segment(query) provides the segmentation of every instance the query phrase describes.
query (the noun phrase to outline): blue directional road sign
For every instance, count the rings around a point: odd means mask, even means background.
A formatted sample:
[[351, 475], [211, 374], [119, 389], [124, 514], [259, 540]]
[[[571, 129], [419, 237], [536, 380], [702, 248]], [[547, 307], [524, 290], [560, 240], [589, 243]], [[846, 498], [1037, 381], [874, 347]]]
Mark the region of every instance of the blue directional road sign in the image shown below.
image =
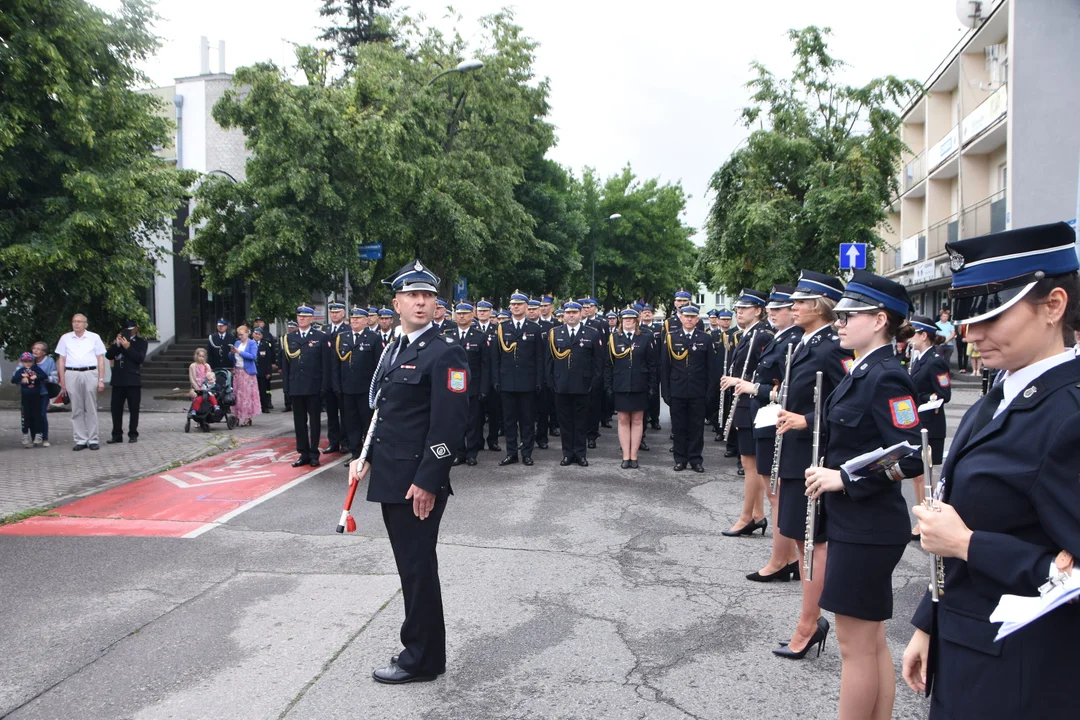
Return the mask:
[[458, 278], [458, 279], [454, 287], [454, 298], [455, 302], [462, 302], [466, 300], [467, 296], [467, 282], [466, 278]]
[[378, 260], [382, 258], [383, 251], [383, 247], [381, 243], [372, 243], [359, 246], [359, 259], [364, 260]]
[[864, 243], [841, 243], [839, 254], [839, 266], [841, 270], [861, 269], [865, 269], [867, 262], [867, 245]]

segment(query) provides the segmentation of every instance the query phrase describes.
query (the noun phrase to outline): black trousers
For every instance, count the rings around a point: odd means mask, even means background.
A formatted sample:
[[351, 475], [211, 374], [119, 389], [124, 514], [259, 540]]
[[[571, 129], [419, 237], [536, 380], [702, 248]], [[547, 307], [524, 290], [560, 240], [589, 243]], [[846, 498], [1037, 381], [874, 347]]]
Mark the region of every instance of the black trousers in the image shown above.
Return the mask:
[[329, 448], [337, 448], [347, 443], [345, 415], [341, 393], [327, 392], [325, 396], [325, 406], [327, 417], [327, 434]]
[[705, 397], [681, 398], [671, 397], [669, 402], [671, 414], [672, 431], [674, 435], [674, 460], [678, 463], [702, 464], [703, 460], [702, 456], [705, 409]]
[[463, 449], [456, 455], [460, 458], [473, 459], [477, 457], [479, 450], [483, 448], [484, 442], [481, 420], [481, 403], [479, 395], [474, 395], [469, 398], [468, 418], [463, 441]]
[[537, 442], [548, 443], [549, 421], [550, 410], [549, 403], [548, 388], [543, 388], [536, 393], [535, 404], [536, 409], [535, 436]]
[[556, 405], [555, 404], [555, 395], [553, 389], [549, 387], [543, 390], [547, 398], [547, 419], [546, 417], [547, 427], [549, 432], [553, 431], [559, 428]]
[[658, 392], [649, 397], [646, 414], [646, 420], [650, 423], [654, 423], [659, 424], [660, 410], [660, 396]]
[[321, 416], [322, 397], [318, 394], [313, 395], [292, 395], [291, 399], [297, 450], [301, 458], [318, 459], [322, 431]]
[[484, 421], [480, 424], [483, 425], [485, 421], [488, 426], [486, 440], [489, 445], [497, 445], [499, 434], [502, 428], [503, 422], [502, 402], [501, 393], [492, 391], [487, 395], [482, 409], [484, 416]]
[[535, 389], [525, 392], [502, 392], [503, 423], [508, 455], [516, 454], [520, 448], [522, 457], [531, 457], [534, 444], [535, 412]]
[[381, 504], [382, 513], [401, 582], [404, 602], [405, 618], [400, 631], [400, 640], [404, 648], [399, 654], [398, 666], [409, 672], [420, 675], [437, 675], [446, 671], [446, 635], [440, 582], [438, 572], [437, 545], [439, 529], [449, 494], [437, 494], [431, 514], [423, 522], [415, 516], [412, 504]]
[[588, 420], [589, 394], [569, 394], [555, 393], [555, 403], [558, 419], [563, 456], [572, 459], [586, 459], [586, 427]]
[[354, 459], [359, 458], [370, 423], [373, 412], [368, 405], [368, 394], [354, 394], [342, 393], [342, 400], [343, 411], [345, 416], [345, 425], [348, 442], [348, 447]]
[[588, 439], [594, 440], [600, 437], [599, 429], [604, 403], [604, 394], [602, 386], [592, 389], [588, 397], [588, 414], [586, 435]]
[[259, 373], [257, 379], [260, 402], [260, 407], [263, 413], [265, 413], [272, 409], [270, 378], [267, 374]]
[[113, 440], [120, 440], [123, 436], [123, 415], [125, 401], [127, 404], [129, 413], [128, 438], [135, 438], [139, 436], [138, 427], [142, 388], [138, 386], [112, 386], [111, 403], [112, 427], [111, 436]]
[[31, 394], [23, 392], [21, 395], [21, 407], [24, 426], [29, 434], [31, 442], [34, 440], [35, 436], [43, 433], [43, 425], [41, 396], [36, 393]]
[[706, 410], [706, 421], [714, 428], [714, 432], [720, 432], [720, 422], [721, 396], [719, 390], [719, 384], [710, 385], [707, 393]]

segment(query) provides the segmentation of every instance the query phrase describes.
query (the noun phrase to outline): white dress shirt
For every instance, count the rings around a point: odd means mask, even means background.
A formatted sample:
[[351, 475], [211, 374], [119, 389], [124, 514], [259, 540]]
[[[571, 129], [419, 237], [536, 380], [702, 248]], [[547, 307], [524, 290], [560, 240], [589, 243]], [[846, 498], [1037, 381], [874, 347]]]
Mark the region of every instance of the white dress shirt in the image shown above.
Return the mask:
[[83, 333], [81, 338], [73, 331], [64, 334], [58, 343], [55, 352], [58, 356], [65, 358], [66, 368], [89, 367], [97, 367], [97, 356], [106, 355], [106, 349], [99, 335], [88, 330]]
[[1003, 398], [994, 413], [995, 418], [1004, 411], [1012, 400], [1042, 375], [1060, 365], [1075, 359], [1077, 354], [1070, 348], [1063, 352], [1040, 361], [1021, 369], [1014, 373], [1006, 372], [1003, 381]]

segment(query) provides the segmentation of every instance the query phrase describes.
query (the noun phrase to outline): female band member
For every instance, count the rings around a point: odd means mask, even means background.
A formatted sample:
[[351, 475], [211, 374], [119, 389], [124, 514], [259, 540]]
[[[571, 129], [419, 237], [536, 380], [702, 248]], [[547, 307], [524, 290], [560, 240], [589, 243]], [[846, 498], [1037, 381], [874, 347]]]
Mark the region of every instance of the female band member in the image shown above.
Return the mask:
[[749, 581], [768, 582], [775, 580], [788, 581], [793, 577], [799, 579], [795, 541], [776, 532], [778, 507], [777, 494], [770, 492], [776, 440], [776, 426], [757, 427], [756, 417], [761, 408], [778, 401], [785, 374], [788, 348], [794, 353], [794, 346], [802, 337], [803, 330], [793, 325], [791, 294], [796, 288], [777, 285], [772, 288], [766, 308], [770, 324], [777, 333], [764, 349], [752, 380], [740, 380], [735, 387], [736, 395], [746, 394], [750, 396], [751, 416], [756, 418], [752, 432], [755, 439], [757, 474], [760, 484], [755, 491], [755, 497], [767, 495], [772, 508], [774, 528], [771, 557], [764, 567], [746, 576]]
[[[793, 354], [786, 410], [779, 413], [777, 431], [785, 438], [779, 466], [780, 481], [777, 526], [778, 533], [795, 542], [798, 555], [798, 567], [802, 567], [808, 502], [805, 493], [805, 470], [817, 461], [812, 456], [812, 430], [814, 420], [816, 373], [823, 372], [822, 407], [825, 399], [845, 377], [852, 362], [852, 352], [843, 348], [831, 325], [835, 320], [834, 307], [843, 295], [843, 282], [838, 278], [804, 269], [792, 297], [793, 302], [792, 315], [795, 325], [802, 329], [803, 334]], [[823, 523], [816, 525], [813, 549], [814, 574], [812, 580], [802, 577], [802, 602], [798, 622], [789, 642], [774, 650], [774, 654], [791, 659], [802, 659], [813, 646], [821, 647], [830, 627], [818, 604], [824, 581], [827, 549]]]
[[643, 334], [639, 327], [639, 312], [632, 308], [628, 308], [620, 312], [620, 327], [609, 335], [604, 379], [606, 396], [617, 413], [619, 442], [622, 450], [622, 469], [638, 468], [637, 454], [641, 443], [644, 425], [644, 413], [650, 397], [657, 392], [658, 380], [658, 352], [652, 334]]
[[[914, 316], [910, 321], [916, 332], [908, 344], [914, 350], [907, 369], [916, 388], [916, 400], [920, 406], [933, 401], [940, 400], [947, 404], [951, 399], [951, 375], [949, 366], [938, 346], [944, 343], [944, 337], [938, 333], [935, 322], [927, 316]], [[944, 407], [919, 412], [920, 424], [928, 430], [933, 465], [938, 466], [942, 462], [947, 428]], [[916, 503], [920, 505], [925, 501], [925, 483], [921, 475], [914, 480]], [[919, 541], [919, 535], [914, 529], [910, 540]]]
[[910, 539], [907, 508], [899, 482], [922, 472], [918, 454], [863, 477], [840, 470], [841, 465], [859, 455], [906, 441], [917, 448], [920, 443], [914, 385], [893, 351], [892, 340], [906, 341], [914, 331], [906, 319], [911, 306], [907, 291], [901, 284], [857, 269], [836, 309], [840, 345], [855, 352], [856, 362], [825, 403], [827, 438], [824, 465], [806, 470], [807, 494], [814, 500], [824, 495], [822, 516], [828, 541], [828, 556], [819, 606], [834, 613], [842, 661], [839, 720], [889, 720], [895, 696], [895, 670], [886, 639], [884, 621], [893, 615], [892, 574]]
[[[959, 318], [988, 366], [1002, 370], [1004, 378], [967, 412], [957, 430], [941, 475], [940, 500], [934, 510], [916, 508], [924, 549], [944, 558], [944, 585], [937, 604], [925, 596], [912, 622], [917, 628], [904, 654], [904, 678], [915, 691], [932, 690], [930, 718], [1036, 718], [1068, 715], [1075, 704], [1076, 650], [1080, 645], [1080, 604], [1065, 604], [997, 642], [998, 626], [988, 619], [1003, 594], [1038, 596], [1042, 585], [1064, 573], [1075, 574], [1067, 555], [1080, 555], [1080, 363], [1066, 344], [1079, 324], [1080, 290], [1074, 231], [1063, 222], [947, 243], [953, 270], [951, 296]], [[930, 634], [936, 612], [936, 634]], [[1061, 550], [1064, 563], [1054, 563]]]
[[[733, 432], [737, 432], [738, 451], [745, 472], [744, 483], [744, 504], [740, 516], [731, 529], [721, 534], [728, 536], [749, 535], [760, 529], [763, 536], [768, 525], [764, 510], [764, 495], [762, 489], [762, 480], [757, 474], [755, 441], [753, 435], [753, 418], [748, 395], [736, 395], [733, 411]], [[735, 305], [739, 327], [744, 328], [742, 337], [736, 347], [728, 370], [732, 375], [721, 378], [720, 391], [735, 387], [739, 380], [748, 378], [756, 368], [763, 350], [773, 337], [764, 320], [768, 298], [766, 294], [752, 289], [744, 289]]]

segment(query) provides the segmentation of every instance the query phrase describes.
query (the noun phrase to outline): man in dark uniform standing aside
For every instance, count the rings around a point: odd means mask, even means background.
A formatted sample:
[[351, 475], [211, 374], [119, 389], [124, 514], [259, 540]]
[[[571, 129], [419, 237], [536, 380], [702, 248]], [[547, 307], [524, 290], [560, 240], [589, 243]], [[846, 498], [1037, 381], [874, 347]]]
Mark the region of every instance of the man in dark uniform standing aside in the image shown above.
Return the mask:
[[267, 334], [260, 326], [252, 329], [252, 339], [256, 342], [258, 347], [256, 361], [257, 381], [259, 394], [260, 406], [263, 413], [267, 413], [272, 409], [270, 384], [273, 370], [276, 365], [276, 354], [272, 341], [267, 339]]
[[319, 467], [319, 443], [321, 439], [321, 413], [322, 397], [331, 391], [331, 351], [324, 333], [311, 328], [314, 312], [311, 307], [302, 305], [297, 308], [297, 330], [282, 338], [282, 359], [284, 388], [289, 394], [293, 408], [294, 428], [298, 458], [293, 467], [307, 465]]
[[594, 387], [602, 384], [605, 346], [596, 330], [581, 323], [581, 304], [571, 301], [564, 305], [564, 323], [553, 328], [546, 340], [544, 355], [547, 383], [553, 390], [561, 431], [560, 437], [563, 455], [560, 465], [567, 466], [575, 462], [582, 467], [588, 466], [586, 447], [586, 427], [589, 420], [589, 399]]
[[[481, 403], [481, 434], [485, 423], [488, 428], [486, 438], [487, 446], [489, 451], [497, 452], [501, 450], [498, 441], [502, 426], [502, 403], [500, 394], [493, 389], [493, 380], [489, 372], [486, 378], [486, 385], [483, 389], [487, 396]], [[493, 355], [496, 342], [496, 331], [498, 324], [492, 320], [493, 304], [482, 298], [476, 305], [477, 326], [485, 336], [488, 347], [488, 365], [489, 369], [493, 367]]]
[[[340, 392], [332, 390], [326, 394], [325, 403], [325, 408], [327, 416], [327, 433], [328, 445], [323, 453], [339, 453], [348, 451], [344, 407]], [[345, 321], [346, 306], [340, 302], [330, 302], [327, 306], [330, 322], [323, 330], [327, 338], [327, 343], [332, 352], [334, 343], [339, 332], [350, 330]]]
[[535, 397], [544, 384], [543, 373], [542, 335], [539, 325], [526, 319], [527, 296], [516, 291], [510, 298], [511, 319], [498, 325], [492, 347], [492, 383], [494, 391], [502, 395], [504, 431], [507, 445], [507, 455], [499, 464], [503, 466], [517, 463], [519, 449], [521, 454], [521, 462], [527, 466], [533, 465], [532, 455], [535, 423]]
[[381, 504], [383, 518], [401, 580], [405, 611], [400, 637], [404, 649], [391, 659], [391, 665], [373, 671], [374, 681], [391, 684], [433, 680], [446, 670], [446, 631], [438, 570], [437, 545], [440, 522], [452, 489], [449, 476], [455, 448], [468, 415], [470, 375], [465, 351], [453, 337], [445, 337], [432, 325], [438, 279], [418, 260], [386, 280], [395, 292], [394, 305], [401, 319], [402, 335], [391, 347], [381, 366], [376, 404], [379, 415], [367, 462], [353, 461], [349, 474], [360, 482], [370, 472], [367, 500]]
[[208, 336], [207, 351], [209, 365], [215, 371], [220, 369], [233, 370], [234, 362], [231, 351], [233, 344], [237, 339], [234, 333], [229, 331], [229, 322], [223, 318], [216, 322], [217, 333], [212, 333]]
[[483, 440], [481, 418], [481, 406], [488, 393], [490, 352], [487, 335], [474, 323], [473, 306], [465, 301], [456, 305], [454, 314], [455, 326], [448, 325], [443, 334], [456, 340], [466, 352], [470, 373], [468, 419], [464, 435], [464, 444], [456, 449], [453, 465], [459, 465], [463, 462], [470, 466], [476, 466], [478, 451], [483, 448]]
[[107, 444], [121, 443], [123, 439], [123, 409], [126, 400], [129, 413], [128, 438], [129, 443], [136, 443], [139, 435], [138, 427], [141, 398], [141, 365], [145, 358], [148, 346], [147, 340], [138, 335], [138, 327], [134, 320], [125, 320], [122, 324], [122, 329], [107, 350], [105, 356], [112, 364], [110, 384], [112, 388], [111, 404], [112, 424], [111, 436]]
[[675, 471], [684, 471], [688, 463], [695, 472], [704, 472], [702, 452], [705, 411], [705, 396], [702, 389], [708, 386], [714, 372], [712, 344], [709, 336], [697, 327], [700, 321], [697, 308], [687, 304], [680, 311], [682, 328], [665, 334], [661, 349], [661, 391], [670, 408], [674, 446]]
[[359, 458], [371, 418], [371, 409], [369, 405], [369, 392], [372, 380], [381, 352], [379, 340], [376, 333], [368, 328], [368, 314], [365, 309], [354, 306], [350, 311], [350, 325], [348, 329], [339, 332], [333, 340], [332, 357], [333, 370], [332, 379], [332, 390], [340, 395], [345, 418], [345, 429], [348, 440], [348, 447], [353, 459]]

